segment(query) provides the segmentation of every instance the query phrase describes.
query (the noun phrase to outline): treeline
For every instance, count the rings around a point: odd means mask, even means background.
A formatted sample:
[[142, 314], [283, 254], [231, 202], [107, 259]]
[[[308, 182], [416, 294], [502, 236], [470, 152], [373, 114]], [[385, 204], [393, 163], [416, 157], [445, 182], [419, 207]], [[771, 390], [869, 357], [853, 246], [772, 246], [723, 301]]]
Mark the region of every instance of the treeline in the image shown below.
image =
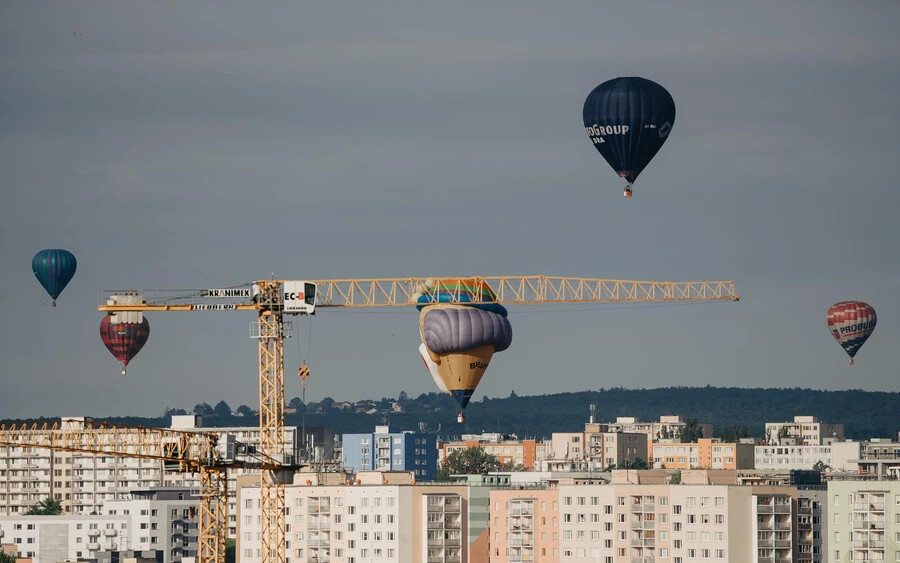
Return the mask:
[[[825, 422], [844, 423], [847, 438], [863, 439], [877, 437], [897, 439], [900, 426], [900, 393], [876, 392], [858, 390], [828, 391], [795, 388], [785, 389], [724, 388], [707, 386], [640, 389], [615, 388], [537, 396], [518, 396], [513, 392], [505, 398], [485, 398], [472, 402], [466, 410], [467, 423], [456, 423], [457, 406], [451, 397], [443, 394], [429, 393], [413, 398], [402, 392], [395, 398], [365, 399], [352, 402], [328, 398], [305, 405], [296, 397], [288, 401], [285, 424], [300, 426], [304, 418], [307, 426], [331, 427], [337, 434], [367, 432], [386, 421], [398, 430], [417, 430], [421, 427], [447, 438], [465, 433], [499, 432], [525, 438], [544, 438], [553, 433], [582, 430], [590, 415], [590, 405], [594, 403], [597, 422], [614, 421], [617, 416], [634, 416], [643, 421], [658, 420], [661, 415], [676, 414], [714, 425], [716, 435], [730, 439], [748, 436], [763, 437], [765, 422], [790, 421], [796, 415], [813, 415]], [[157, 427], [169, 427], [172, 414], [202, 414], [206, 426], [254, 426], [258, 424], [258, 412], [245, 404], [233, 409], [223, 400], [213, 406], [201, 402], [191, 410], [167, 408], [159, 418], [118, 417], [102, 419], [113, 423]]]

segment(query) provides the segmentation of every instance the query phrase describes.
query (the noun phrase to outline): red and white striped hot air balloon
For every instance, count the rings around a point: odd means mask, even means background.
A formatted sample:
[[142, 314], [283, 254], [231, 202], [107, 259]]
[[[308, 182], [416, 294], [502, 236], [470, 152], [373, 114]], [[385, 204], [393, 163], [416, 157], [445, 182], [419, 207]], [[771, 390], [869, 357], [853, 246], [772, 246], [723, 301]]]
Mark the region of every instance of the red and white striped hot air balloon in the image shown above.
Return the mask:
[[827, 325], [832, 335], [844, 349], [851, 359], [849, 364], [854, 365], [854, 358], [860, 348], [873, 332], [877, 322], [877, 316], [873, 307], [863, 301], [841, 301], [830, 307], [827, 313]]

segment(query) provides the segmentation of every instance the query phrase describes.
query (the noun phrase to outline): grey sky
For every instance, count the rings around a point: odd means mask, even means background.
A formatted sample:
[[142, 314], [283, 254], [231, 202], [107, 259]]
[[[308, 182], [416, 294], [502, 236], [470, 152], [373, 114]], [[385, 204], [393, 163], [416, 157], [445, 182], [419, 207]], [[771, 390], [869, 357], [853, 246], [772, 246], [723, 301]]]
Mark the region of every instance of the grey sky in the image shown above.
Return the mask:
[[[536, 274], [667, 280], [734, 279], [741, 303], [664, 306], [511, 307], [513, 346], [495, 358], [475, 397], [549, 393], [615, 386], [718, 385], [897, 390], [898, 246], [897, 125], [900, 120], [900, 3], [672, 3], [518, 2], [290, 2], [275, 4], [211, 2], [4, 2], [0, 8], [0, 249], [4, 266], [0, 272], [0, 417], [55, 415], [159, 415], [163, 409], [226, 399], [232, 406], [257, 404], [256, 344], [246, 336], [250, 313], [166, 313], [149, 315], [152, 337], [124, 377], [98, 337], [97, 289], [221, 287], [276, 275], [287, 279]], [[307, 354], [306, 319], [287, 347], [287, 397], [299, 396], [298, 355], [310, 358], [309, 398], [357, 399], [436, 390], [417, 353], [417, 315], [413, 310], [324, 311], [312, 320], [312, 350]], [[583, 99], [600, 81], [635, 74], [661, 82], [674, 96], [678, 113], [672, 136], [635, 185], [633, 201], [621, 197], [622, 183], [591, 146], [580, 123]], [[862, 298], [877, 309], [881, 322], [852, 369], [825, 327], [824, 314], [833, 301]], [[43, 247], [69, 248], [79, 258], [79, 271], [54, 310], [30, 270], [31, 255]]]

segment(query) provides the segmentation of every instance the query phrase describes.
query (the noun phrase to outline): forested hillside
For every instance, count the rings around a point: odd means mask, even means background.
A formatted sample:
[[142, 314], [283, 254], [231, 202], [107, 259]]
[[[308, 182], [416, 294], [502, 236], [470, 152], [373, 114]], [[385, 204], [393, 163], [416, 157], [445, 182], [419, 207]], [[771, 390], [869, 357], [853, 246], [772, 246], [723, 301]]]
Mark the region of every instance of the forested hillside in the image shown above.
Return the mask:
[[[456, 405], [449, 396], [431, 392], [412, 399], [402, 392], [395, 398], [337, 401], [329, 398], [303, 405], [297, 397], [289, 401], [286, 425], [300, 425], [305, 410], [307, 426], [330, 426], [337, 433], [366, 432], [386, 420], [394, 427], [403, 430], [416, 430], [423, 421], [428, 431], [448, 437], [464, 433], [499, 432], [526, 437], [548, 437], [553, 432], [575, 431], [582, 428], [589, 416], [589, 404], [596, 404], [597, 421], [613, 421], [618, 416], [635, 416], [642, 420], [657, 420], [660, 415], [677, 414], [713, 424], [718, 431], [745, 425], [752, 435], [762, 437], [765, 421], [789, 421], [796, 415], [813, 415], [826, 422], [844, 423], [847, 437], [860, 439], [882, 437], [896, 439], [900, 424], [900, 393], [858, 391], [824, 391], [805, 389], [765, 389], [707, 387], [699, 388], [677, 387], [650, 389], [631, 389], [617, 388], [549, 395], [488, 398], [472, 402], [466, 410], [467, 424], [456, 424]], [[170, 415], [192, 412], [204, 415], [204, 424], [210, 426], [254, 426], [259, 423], [252, 408], [242, 405], [235, 410], [244, 416], [233, 416], [231, 407], [222, 401], [212, 407], [206, 404], [196, 405], [192, 411], [167, 408], [160, 418], [115, 417], [103, 419], [122, 424], [164, 427], [170, 425]]]

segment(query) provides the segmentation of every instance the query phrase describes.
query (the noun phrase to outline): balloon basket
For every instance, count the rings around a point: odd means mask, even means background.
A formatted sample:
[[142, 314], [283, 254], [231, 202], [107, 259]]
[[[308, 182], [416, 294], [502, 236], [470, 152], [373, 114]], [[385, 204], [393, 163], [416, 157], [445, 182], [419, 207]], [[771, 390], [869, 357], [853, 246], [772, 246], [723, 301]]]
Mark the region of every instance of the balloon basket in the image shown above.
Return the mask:
[[52, 307], [56, 307], [57, 305], [55, 300], [53, 300], [52, 303]]
[[123, 367], [121, 371], [122, 376], [123, 375], [126, 375], [127, 369]]
[[633, 195], [630, 185], [626, 187], [624, 191], [624, 197], [627, 198], [631, 198]]
[[465, 417], [464, 413], [460, 412], [457, 417], [457, 422], [461, 424], [465, 423]]
[[854, 360], [851, 357], [850, 364], [852, 366], [856, 365], [855, 364]]

